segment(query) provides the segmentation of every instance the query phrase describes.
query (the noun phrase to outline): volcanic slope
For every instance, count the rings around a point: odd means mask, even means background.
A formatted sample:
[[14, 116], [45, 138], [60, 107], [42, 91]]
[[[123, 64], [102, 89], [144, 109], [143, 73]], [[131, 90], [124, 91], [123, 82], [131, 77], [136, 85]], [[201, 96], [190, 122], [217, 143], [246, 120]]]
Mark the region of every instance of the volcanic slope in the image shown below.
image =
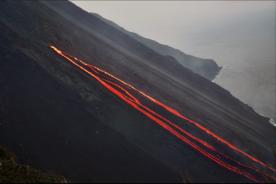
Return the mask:
[[[52, 50], [48, 45], [53, 45], [71, 55], [101, 68], [170, 107], [208, 129], [204, 131], [187, 120], [183, 120], [168, 110], [155, 105], [148, 99], [140, 99], [144, 105], [160, 115], [165, 117], [199, 139], [206, 141], [222, 153], [232, 158], [232, 161], [224, 157], [223, 161], [263, 180], [263, 174], [259, 174], [249, 168], [253, 167], [270, 176], [274, 174], [270, 166], [274, 163], [272, 148], [276, 141], [274, 128], [268, 123], [268, 119], [257, 114], [248, 106], [242, 103], [225, 90], [213, 83], [185, 68], [172, 58], [160, 55], [124, 33], [67, 1], [0, 1], [0, 51], [2, 59], [0, 63], [0, 115], [1, 119], [0, 130], [0, 142], [15, 151], [21, 161], [39, 168], [54, 170], [73, 181], [182, 181], [186, 179], [190, 181], [210, 181], [222, 182], [253, 181], [243, 175], [226, 169], [158, 125], [150, 118], [121, 99], [86, 73], [80, 70]], [[227, 140], [234, 148], [226, 144], [220, 140]], [[210, 135], [219, 135], [220, 141]], [[242, 164], [232, 163], [234, 159]]]

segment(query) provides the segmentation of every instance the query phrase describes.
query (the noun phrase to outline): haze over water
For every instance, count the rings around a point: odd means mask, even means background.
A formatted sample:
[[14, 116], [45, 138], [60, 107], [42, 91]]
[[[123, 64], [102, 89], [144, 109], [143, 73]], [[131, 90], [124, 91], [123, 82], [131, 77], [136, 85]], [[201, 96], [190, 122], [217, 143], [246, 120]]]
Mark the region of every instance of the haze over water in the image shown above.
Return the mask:
[[275, 43], [275, 18], [275, 1], [197, 1], [193, 2], [185, 1], [175, 1], [171, 2], [165, 1], [136, 1], [132, 2], [128, 1], [75, 1], [73, 2], [89, 12], [95, 12], [129, 30], [137, 33], [145, 37], [149, 38], [176, 48], [188, 54], [200, 57], [214, 59], [223, 69], [213, 82], [215, 82], [231, 92], [232, 94], [251, 106], [258, 112], [268, 117], [276, 117], [275, 112], [276, 77], [275, 74], [275, 52], [276, 48]]

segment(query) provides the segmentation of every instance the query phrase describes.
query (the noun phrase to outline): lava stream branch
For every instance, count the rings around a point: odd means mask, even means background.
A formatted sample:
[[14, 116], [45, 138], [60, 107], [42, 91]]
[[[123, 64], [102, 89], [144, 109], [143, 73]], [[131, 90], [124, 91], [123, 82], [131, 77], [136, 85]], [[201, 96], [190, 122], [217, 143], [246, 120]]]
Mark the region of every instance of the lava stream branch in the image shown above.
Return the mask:
[[243, 155], [249, 159], [259, 164], [264, 167], [269, 169], [274, 172], [276, 172], [276, 169], [264, 162], [245, 152], [239, 148], [228, 141], [224, 139], [210, 130], [203, 126], [197, 122], [185, 116], [176, 110], [170, 107], [150, 96], [134, 87], [134, 86], [124, 81], [105, 71], [97, 67], [90, 64], [85, 63], [85, 62], [74, 57], [74, 58], [82, 64], [89, 67], [97, 70], [125, 85], [142, 95], [156, 104], [167, 110], [167, 111], [184, 120], [192, 124], [198, 128], [214, 138], [220, 142], [224, 144], [233, 150]]
[[137, 105], [153, 115], [163, 121], [167, 123], [194, 141], [195, 141], [204, 146], [219, 156], [221, 156], [227, 160], [231, 161], [237, 164], [242, 167], [252, 170], [254, 172], [275, 180], [276, 180], [276, 178], [260, 171], [260, 170], [253, 167], [251, 167], [240, 162], [220, 152], [214, 147], [205, 141], [197, 137], [193, 136], [193, 135], [174, 123], [164, 117], [151, 109], [142, 104], [141, 103], [137, 98], [130, 94], [124, 87], [117, 84], [106, 79], [103, 80], [105, 81], [121, 90], [127, 94], [130, 98], [128, 99], [137, 104]]
[[225, 159], [235, 163], [236, 164], [247, 169], [249, 169], [256, 173], [260, 174], [269, 178], [276, 180], [274, 177], [262, 172], [261, 171], [257, 169], [244, 164], [220, 152], [214, 147], [205, 141], [197, 137], [193, 136], [193, 135], [174, 123], [164, 117], [151, 109], [142, 104], [139, 100], [128, 92], [124, 87], [117, 84], [106, 79], [104, 79], [104, 81], [116, 87], [121, 90], [128, 95], [128, 97], [124, 96], [127, 98], [131, 101], [136, 103], [137, 105], [145, 110], [154, 116], [167, 123], [194, 141], [204, 146], [208, 149], [216, 154], [218, 155], [216, 156], [221, 156]]
[[[64, 58], [69, 62], [88, 74], [94, 78], [110, 91], [131, 106], [142, 113], [155, 122], [182, 141], [189, 145], [199, 152], [205, 156], [218, 164], [223, 167], [231, 171], [244, 176], [253, 181], [257, 181], [256, 177], [247, 172], [240, 169], [219, 159], [219, 158], [211, 154], [205, 150], [201, 148], [190, 140], [180, 134], [182, 133], [188, 137], [204, 146], [210, 150], [216, 152], [226, 158], [230, 160], [231, 158], [220, 153], [210, 144], [194, 136], [177, 125], [173, 123], [167, 119], [151, 109], [142, 104], [139, 100], [126, 89], [122, 86], [118, 84], [107, 79], [100, 79], [102, 78], [96, 74], [102, 73], [114, 79], [127, 87], [132, 89], [153, 102], [158, 105], [164, 108], [170, 112], [178, 112], [176, 113], [172, 113], [176, 115], [179, 112], [165, 105], [140, 91], [131, 85], [96, 67], [92, 65], [86, 63], [82, 61], [75, 57], [73, 57], [68, 54], [61, 51], [54, 46], [50, 46], [55, 52]], [[243, 166], [241, 163], [232, 159], [234, 161], [240, 165]], [[119, 92], [120, 89], [123, 93]], [[84, 68], [88, 67], [89, 69]], [[117, 89], [113, 88], [116, 87]], [[228, 147], [232, 148], [231, 146]]]

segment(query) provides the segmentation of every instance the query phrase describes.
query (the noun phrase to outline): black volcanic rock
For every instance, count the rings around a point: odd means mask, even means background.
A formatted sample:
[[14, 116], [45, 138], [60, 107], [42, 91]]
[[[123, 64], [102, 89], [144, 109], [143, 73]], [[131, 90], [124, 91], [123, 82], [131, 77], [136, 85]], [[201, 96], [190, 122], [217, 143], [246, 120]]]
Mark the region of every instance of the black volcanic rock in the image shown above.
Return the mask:
[[[259, 115], [250, 107], [236, 99], [227, 91], [184, 67], [171, 57], [161, 55], [124, 33], [94, 16], [84, 11], [67, 1], [0, 1], [0, 28], [1, 32], [0, 41], [0, 143], [15, 151], [22, 162], [44, 170], [53, 170], [63, 175], [71, 181], [108, 181], [119, 182], [126, 181], [179, 182], [189, 177], [189, 181], [222, 182], [247, 182], [247, 179], [222, 168], [181, 142], [156, 124], [109, 92], [100, 84], [62, 59], [49, 49], [49, 43], [53, 44], [71, 54], [109, 71], [163, 102], [177, 109], [248, 152], [269, 163], [274, 163], [272, 148], [276, 141], [274, 127], [268, 123], [268, 119]], [[182, 126], [187, 126], [182, 122], [177, 122]]]
[[53, 174], [43, 172], [39, 170], [33, 168], [27, 165], [21, 165], [16, 162], [16, 160], [17, 160], [15, 155], [4, 148], [0, 146], [0, 182], [3, 183], [68, 183], [68, 182], [64, 177]]
[[185, 67], [198, 74], [212, 81], [214, 79], [221, 69], [214, 60], [210, 59], [204, 59], [200, 58], [190, 55], [186, 54], [179, 50], [171, 47], [167, 45], [162, 44], [148, 38], [146, 38], [136, 33], [128, 31], [121, 27], [117, 24], [95, 13], [90, 13], [96, 16], [100, 18], [100, 19], [116, 28], [126, 34], [158, 53], [165, 56], [170, 56], [172, 57], [178, 62]]

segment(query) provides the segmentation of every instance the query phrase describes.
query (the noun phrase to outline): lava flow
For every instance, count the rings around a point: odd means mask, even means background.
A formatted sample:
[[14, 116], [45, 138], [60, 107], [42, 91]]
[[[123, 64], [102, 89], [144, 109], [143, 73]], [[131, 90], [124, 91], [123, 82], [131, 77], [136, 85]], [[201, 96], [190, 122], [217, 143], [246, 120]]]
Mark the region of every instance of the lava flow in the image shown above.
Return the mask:
[[[239, 153], [248, 159], [257, 163], [264, 167], [274, 171], [276, 170], [272, 167], [240, 149], [200, 124], [188, 118], [177, 111], [139, 90], [133, 86], [105, 71], [93, 65], [87, 63], [62, 51], [51, 45], [50, 48], [66, 60], [95, 79], [106, 88], [111, 92], [117, 96], [122, 100], [152, 120], [173, 135], [183, 142], [192, 147], [192, 148], [222, 167], [227, 169], [235, 173], [243, 176], [251, 180], [251, 181], [258, 182], [258, 178], [264, 178], [263, 176], [275, 179], [274, 177], [268, 174], [261, 172], [260, 170], [242, 163], [220, 152], [214, 146], [203, 140], [193, 135], [168, 119], [164, 117], [157, 112], [151, 109], [141, 102], [131, 91], [135, 91], [137, 93], [142, 97], [149, 100], [158, 106], [166, 110], [172, 114], [193, 125], [210, 136], [214, 138], [233, 151]], [[231, 164], [227, 163], [230, 162]]]

